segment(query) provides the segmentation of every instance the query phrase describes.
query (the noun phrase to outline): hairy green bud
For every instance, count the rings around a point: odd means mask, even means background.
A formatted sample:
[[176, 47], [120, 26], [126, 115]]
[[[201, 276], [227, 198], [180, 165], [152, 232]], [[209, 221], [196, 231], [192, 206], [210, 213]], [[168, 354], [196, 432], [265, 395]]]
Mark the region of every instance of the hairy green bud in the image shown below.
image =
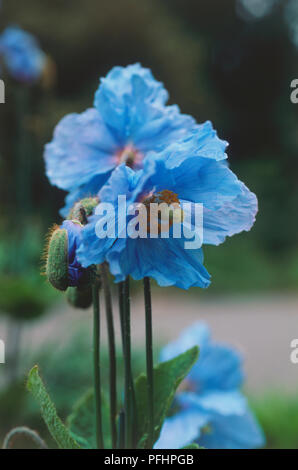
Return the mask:
[[46, 257], [46, 275], [49, 281], [53, 287], [61, 291], [65, 291], [68, 286], [68, 234], [66, 229], [60, 229], [57, 225], [52, 231], [49, 237], [48, 243], [48, 247]]

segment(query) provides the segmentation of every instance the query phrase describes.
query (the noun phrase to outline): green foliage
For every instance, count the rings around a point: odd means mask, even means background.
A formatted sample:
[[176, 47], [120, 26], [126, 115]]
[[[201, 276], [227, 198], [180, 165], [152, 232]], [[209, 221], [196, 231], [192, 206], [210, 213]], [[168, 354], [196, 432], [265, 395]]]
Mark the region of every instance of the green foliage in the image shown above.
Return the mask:
[[251, 400], [252, 407], [261, 426], [264, 431], [266, 438], [266, 448], [275, 449], [298, 449], [298, 437], [297, 433], [298, 425], [298, 399], [296, 394], [286, 394], [283, 392], [269, 392], [261, 396], [260, 396]]
[[22, 275], [20, 276], [10, 276], [0, 275], [0, 313], [7, 314], [21, 320], [30, 320], [42, 315], [48, 306], [53, 296], [50, 294], [48, 286], [41, 277], [33, 279]]
[[52, 436], [55, 440], [60, 448], [65, 449], [79, 449], [80, 447], [62, 422], [58, 416], [54, 405], [49, 396], [39, 375], [38, 367], [36, 366], [31, 369], [28, 376], [27, 387], [39, 404], [42, 416]]
[[95, 449], [96, 447], [95, 427], [94, 410], [94, 394], [91, 388], [77, 403], [74, 408], [72, 414], [68, 417], [67, 422], [68, 427], [71, 433], [76, 440], [82, 448], [87, 449]]
[[[175, 393], [179, 385], [189, 372], [191, 368], [198, 359], [199, 350], [196, 346], [169, 361], [158, 364], [154, 369], [154, 442], [158, 439], [162, 425], [166, 417], [174, 398]], [[138, 447], [147, 448], [148, 432], [148, 413], [147, 390], [147, 377], [143, 374], [137, 378], [135, 385], [136, 400], [137, 404], [138, 424]]]
[[[96, 449], [95, 413], [94, 390], [90, 389], [76, 404], [70, 416], [68, 417], [67, 422], [68, 427], [72, 435], [82, 448], [87, 449]], [[102, 412], [103, 428], [105, 448], [110, 448], [111, 444], [109, 418], [109, 410], [106, 399], [102, 395]]]
[[203, 449], [203, 447], [201, 447], [197, 444], [195, 443], [193, 443], [189, 445], [182, 448], [183, 449]]

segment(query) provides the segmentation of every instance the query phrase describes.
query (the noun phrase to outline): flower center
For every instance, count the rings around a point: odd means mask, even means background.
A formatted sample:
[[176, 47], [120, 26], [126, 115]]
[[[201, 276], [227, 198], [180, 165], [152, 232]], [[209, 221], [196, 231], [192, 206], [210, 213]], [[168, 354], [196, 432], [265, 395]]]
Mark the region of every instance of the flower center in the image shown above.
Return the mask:
[[172, 191], [167, 189], [151, 194], [146, 197], [142, 202], [146, 205], [150, 205], [152, 203], [156, 203], [158, 204], [165, 203], [169, 205], [174, 204], [180, 204], [178, 197], [179, 196]]
[[153, 192], [142, 197], [140, 203], [145, 206], [146, 212], [143, 222], [143, 227], [147, 227], [147, 233], [159, 235], [163, 232], [168, 232], [170, 227], [176, 222], [182, 223], [183, 218], [183, 214], [178, 196], [172, 191], [167, 189], [154, 193]]
[[118, 152], [117, 153], [117, 157], [118, 163], [119, 165], [123, 163], [124, 163], [129, 167], [134, 169], [137, 168], [141, 168], [142, 164], [143, 157], [142, 153], [135, 149], [133, 145], [132, 144], [128, 144], [123, 149]]

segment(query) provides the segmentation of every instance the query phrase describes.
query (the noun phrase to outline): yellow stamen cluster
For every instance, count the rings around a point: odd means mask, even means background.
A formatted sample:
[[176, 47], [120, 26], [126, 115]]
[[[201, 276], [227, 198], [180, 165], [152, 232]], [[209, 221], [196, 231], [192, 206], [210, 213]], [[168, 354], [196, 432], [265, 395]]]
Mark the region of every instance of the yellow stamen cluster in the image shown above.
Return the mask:
[[156, 193], [153, 193], [142, 198], [142, 202], [145, 206], [147, 210], [147, 217], [146, 224], [148, 232], [152, 234], [152, 225], [150, 222], [152, 213], [150, 207], [151, 204], [156, 204], [160, 205], [158, 208], [158, 213], [154, 212], [154, 214], [158, 217], [157, 221], [157, 225], [156, 229], [159, 235], [163, 232], [167, 232], [170, 227], [175, 223], [181, 223], [183, 219], [183, 214], [182, 210], [180, 206], [180, 202], [177, 194], [170, 190], [165, 189]]

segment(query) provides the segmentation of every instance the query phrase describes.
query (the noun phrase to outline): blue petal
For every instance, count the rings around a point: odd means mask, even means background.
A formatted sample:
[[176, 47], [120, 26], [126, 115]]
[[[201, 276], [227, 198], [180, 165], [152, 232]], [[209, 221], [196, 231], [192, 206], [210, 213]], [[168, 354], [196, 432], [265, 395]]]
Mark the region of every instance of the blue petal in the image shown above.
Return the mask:
[[128, 203], [131, 200], [133, 192], [135, 188], [136, 174], [132, 169], [128, 167], [124, 164], [122, 164], [116, 168], [109, 179], [106, 185], [105, 184], [99, 193], [99, 198], [101, 202], [107, 202], [114, 203], [116, 209], [118, 202], [118, 196], [125, 195]]
[[187, 158], [180, 166], [174, 168], [173, 172], [175, 180], [175, 185], [179, 198], [190, 201], [203, 204], [205, 208], [214, 209], [222, 207], [224, 203], [232, 200], [242, 192], [242, 183], [238, 180], [236, 176], [226, 165], [207, 158], [202, 159], [198, 157]]
[[225, 416], [219, 415], [213, 417], [210, 423], [211, 431], [210, 433], [202, 434], [198, 441], [201, 446], [211, 449], [251, 449], [263, 447], [265, 444], [265, 437], [261, 429], [253, 415], [248, 409], [245, 414], [238, 416]]
[[165, 147], [171, 141], [178, 138], [195, 125], [195, 121], [189, 116], [181, 115], [177, 106], [166, 107], [165, 104], [168, 98], [168, 94], [161, 83], [155, 80], [150, 70], [142, 67], [138, 63], [127, 67], [114, 67], [106, 78], [102, 79], [95, 97], [94, 105], [98, 110], [118, 141], [123, 144], [132, 143], [141, 151], [145, 152]]
[[209, 286], [210, 282], [210, 276], [203, 265], [203, 257], [202, 250], [185, 250], [183, 245], [184, 239], [153, 239], [149, 238], [145, 239], [139, 238], [134, 240], [128, 238], [125, 245], [121, 242], [121, 252], [118, 247], [119, 239], [107, 254], [106, 258], [110, 265], [110, 272], [116, 276], [116, 282], [120, 282], [130, 275], [137, 281], [145, 277], [151, 277], [156, 280], [160, 286], [176, 286], [185, 289], [195, 286], [205, 288]]
[[78, 260], [77, 256], [77, 252], [81, 242], [81, 238], [82, 226], [79, 222], [75, 222], [70, 220], [65, 220], [62, 224], [60, 228], [67, 230], [68, 238], [68, 270], [69, 286], [78, 286], [83, 275], [85, 271]]
[[244, 231], [249, 231], [254, 223], [256, 214], [258, 210], [258, 202], [254, 193], [250, 192], [244, 184], [241, 184], [241, 193], [236, 196], [233, 200], [225, 202], [222, 207], [214, 210], [204, 207], [204, 235], [204, 244], [209, 244], [218, 245], [226, 240], [225, 238]]
[[241, 415], [245, 413], [247, 406], [247, 401], [243, 394], [237, 390], [227, 391], [218, 390], [212, 391], [203, 393], [182, 392], [177, 397], [179, 404], [184, 407], [198, 408], [207, 413], [225, 415]]
[[227, 154], [225, 153], [228, 143], [218, 138], [217, 133], [214, 129], [210, 121], [207, 121], [201, 125], [197, 125], [178, 141], [173, 142], [163, 151], [163, 158], [167, 160], [167, 167], [172, 168], [181, 165], [186, 159], [194, 157], [200, 158], [203, 164], [203, 160], [207, 158], [216, 161], [221, 161], [227, 159]]
[[[89, 223], [85, 226], [82, 232], [82, 240], [79, 248], [77, 251], [77, 257], [79, 261], [83, 267], [88, 267], [93, 264], [100, 264], [104, 262], [107, 251], [111, 248], [115, 241], [115, 239], [106, 237], [104, 238], [99, 238], [96, 234], [95, 226], [99, 219], [99, 216], [91, 216], [89, 219]], [[114, 216], [115, 215], [111, 214], [111, 220], [114, 221]]]
[[202, 393], [212, 390], [232, 390], [242, 385], [244, 377], [242, 369], [242, 358], [240, 354], [231, 347], [213, 342], [211, 341], [209, 328], [206, 324], [199, 322], [192, 325], [184, 330], [177, 340], [170, 343], [162, 349], [160, 358], [164, 361], [171, 359], [192, 347], [198, 345], [200, 349], [200, 355], [199, 359], [190, 372], [187, 378], [192, 390]]
[[189, 375], [189, 380], [198, 391], [215, 390], [231, 390], [242, 385], [244, 378], [244, 374], [242, 368], [242, 358], [238, 351], [224, 345], [216, 344], [211, 344], [207, 347], [198, 343], [201, 350], [200, 359], [197, 364], [193, 367]]
[[170, 171], [166, 167], [165, 162], [160, 158], [158, 154], [152, 154], [150, 158], [147, 158], [144, 162], [144, 167], [143, 171], [135, 172], [124, 164], [121, 165], [115, 169], [107, 183], [102, 189], [99, 194], [100, 201], [114, 203], [117, 207], [119, 195], [125, 195], [127, 200], [127, 206], [131, 203], [136, 201], [140, 196], [146, 193], [150, 193], [154, 188], [154, 191], [162, 190], [175, 184]]
[[51, 183], [62, 189], [70, 191], [75, 189], [87, 183], [97, 175], [108, 174], [117, 164], [117, 143], [103, 122], [99, 113], [94, 109], [90, 109], [81, 114], [70, 114], [63, 118], [57, 126], [55, 130], [52, 142], [46, 145], [45, 152], [46, 172]]
[[195, 122], [192, 117], [180, 113], [180, 110], [178, 106], [174, 105], [175, 106], [167, 106], [155, 111], [153, 118], [149, 119], [150, 114], [149, 114], [148, 110], [144, 110], [144, 117], [147, 115], [146, 121], [143, 120], [136, 128], [133, 133], [133, 139], [137, 148], [144, 152], [148, 152], [152, 150], [156, 151], [160, 151], [168, 145], [176, 141], [186, 134], [186, 132], [193, 128]]
[[201, 355], [203, 350], [207, 347], [210, 340], [210, 330], [207, 324], [199, 322], [193, 324], [182, 332], [177, 340], [171, 342], [165, 346], [162, 350], [160, 354], [160, 361], [166, 361], [170, 360], [179, 355], [183, 353], [194, 346], [200, 346], [200, 362], [201, 360]]
[[13, 78], [19, 81], [30, 83], [38, 80], [41, 76], [45, 63], [45, 55], [40, 48], [35, 38], [30, 34], [15, 26], [6, 28], [0, 37], [0, 54], [2, 55], [6, 68]]
[[153, 449], [179, 449], [192, 443], [199, 437], [201, 428], [205, 426], [208, 422], [208, 416], [204, 413], [192, 409], [190, 410], [183, 410], [175, 415], [165, 420], [159, 438], [155, 444]]

